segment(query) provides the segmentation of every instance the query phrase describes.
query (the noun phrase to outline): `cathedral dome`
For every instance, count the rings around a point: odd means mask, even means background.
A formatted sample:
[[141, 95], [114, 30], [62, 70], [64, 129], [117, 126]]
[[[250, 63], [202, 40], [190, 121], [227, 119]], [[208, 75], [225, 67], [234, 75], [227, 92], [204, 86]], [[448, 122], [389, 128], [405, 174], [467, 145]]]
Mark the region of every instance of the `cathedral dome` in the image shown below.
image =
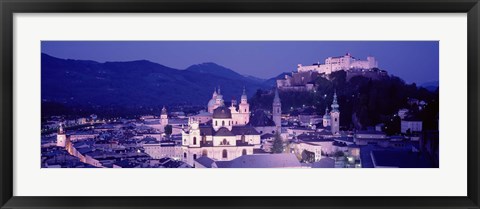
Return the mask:
[[226, 119], [232, 118], [232, 115], [230, 109], [223, 106], [216, 108], [213, 112], [213, 116], [212, 116], [213, 118]]
[[210, 108], [214, 106], [216, 101], [215, 102], [215, 98], [214, 100], [213, 98], [209, 100], [208, 104], [208, 108]]

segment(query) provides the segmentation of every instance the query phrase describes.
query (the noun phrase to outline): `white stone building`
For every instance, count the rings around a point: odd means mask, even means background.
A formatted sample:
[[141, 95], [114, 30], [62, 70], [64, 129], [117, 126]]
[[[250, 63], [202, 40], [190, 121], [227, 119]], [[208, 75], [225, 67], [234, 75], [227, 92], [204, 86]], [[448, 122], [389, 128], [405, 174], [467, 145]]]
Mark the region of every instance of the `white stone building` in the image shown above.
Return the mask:
[[[240, 105], [239, 103], [237, 107], [236, 100], [232, 100], [231, 106], [229, 108], [232, 116], [232, 120], [233, 126], [241, 126], [245, 125], [249, 123], [250, 115], [251, 114], [250, 107], [246, 93], [245, 88], [244, 88], [241, 97]], [[220, 88], [215, 89], [211, 99], [209, 101], [207, 107], [208, 112], [202, 112], [197, 115], [190, 117], [197, 121], [201, 124], [208, 122], [212, 119], [212, 114], [216, 108], [224, 106], [224, 101], [223, 96], [220, 91]]]
[[333, 72], [341, 70], [358, 69], [364, 69], [366, 70], [378, 67], [378, 63], [374, 57], [370, 56], [367, 57], [367, 60], [359, 60], [347, 53], [347, 54], [343, 56], [333, 57], [328, 57], [323, 64], [318, 63], [310, 65], [304, 66], [299, 63], [297, 70], [298, 72], [302, 72], [315, 71], [319, 73], [330, 74]]
[[187, 129], [183, 131], [182, 136], [183, 161], [193, 166], [196, 159], [202, 156], [210, 158], [219, 161], [226, 161], [231, 160], [243, 155], [249, 155], [253, 154], [253, 149], [259, 149], [261, 145], [260, 134], [251, 126], [239, 125], [233, 120], [232, 109], [224, 106], [219, 106], [213, 110], [212, 117], [212, 121], [211, 125], [201, 126], [198, 121], [191, 119]]

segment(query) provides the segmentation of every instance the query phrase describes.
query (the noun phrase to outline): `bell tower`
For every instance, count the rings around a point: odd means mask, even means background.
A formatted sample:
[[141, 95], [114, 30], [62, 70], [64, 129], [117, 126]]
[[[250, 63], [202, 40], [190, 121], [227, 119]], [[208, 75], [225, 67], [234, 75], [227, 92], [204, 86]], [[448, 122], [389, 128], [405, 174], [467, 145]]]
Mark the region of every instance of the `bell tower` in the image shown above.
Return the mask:
[[63, 125], [63, 123], [60, 123], [59, 126], [57, 134], [57, 140], [56, 145], [60, 147], [65, 147], [66, 145], [67, 138], [66, 135]]
[[331, 107], [332, 109], [330, 113], [331, 119], [331, 130], [332, 134], [339, 134], [339, 123], [340, 115], [339, 106], [337, 102], [337, 95], [335, 90], [333, 101]]
[[276, 127], [279, 128], [281, 127], [281, 103], [278, 92], [278, 89], [275, 90], [275, 95], [272, 106], [273, 107], [272, 112], [272, 119], [274, 122]]
[[165, 128], [168, 124], [168, 115], [167, 110], [164, 105], [161, 112], [160, 120], [161, 128], [162, 130], [160, 131], [165, 132]]

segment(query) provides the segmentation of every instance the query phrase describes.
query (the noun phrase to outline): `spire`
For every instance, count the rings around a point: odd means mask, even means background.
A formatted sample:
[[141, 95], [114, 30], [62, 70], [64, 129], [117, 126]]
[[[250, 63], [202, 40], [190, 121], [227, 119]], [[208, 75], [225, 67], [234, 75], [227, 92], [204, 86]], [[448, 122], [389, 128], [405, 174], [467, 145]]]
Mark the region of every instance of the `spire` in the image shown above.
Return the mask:
[[217, 95], [217, 90], [215, 86], [214, 88], [213, 97], [216, 97]]
[[163, 106], [161, 113], [161, 115], [167, 115], [167, 111], [165, 106]]
[[331, 106], [332, 110], [332, 112], [337, 111], [338, 113], [339, 109], [338, 111], [339, 106], [337, 102], [337, 96], [336, 91], [335, 89], [334, 94], [333, 101]]
[[328, 115], [328, 105], [325, 110], [325, 115]]
[[280, 99], [279, 96], [278, 89], [275, 89], [275, 92], [274, 103], [280, 103]]
[[220, 86], [218, 86], [217, 93], [219, 95], [221, 95]]
[[241, 103], [246, 103], [248, 98], [247, 97], [245, 86], [244, 85], [243, 90], [241, 97]]
[[63, 123], [59, 123], [58, 134], [64, 134], [65, 132], [64, 133]]

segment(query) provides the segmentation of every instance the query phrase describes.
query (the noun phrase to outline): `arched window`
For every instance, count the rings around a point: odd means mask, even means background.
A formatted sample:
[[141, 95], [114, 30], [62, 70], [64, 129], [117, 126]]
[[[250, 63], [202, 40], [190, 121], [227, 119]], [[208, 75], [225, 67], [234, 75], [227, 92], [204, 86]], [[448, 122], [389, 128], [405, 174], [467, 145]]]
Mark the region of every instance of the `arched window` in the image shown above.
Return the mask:
[[229, 121], [228, 123], [229, 127], [231, 125], [231, 121]]
[[247, 153], [246, 149], [243, 149], [242, 151], [242, 155], [247, 155]]
[[203, 151], [202, 149], [202, 156], [203, 156], [207, 157], [208, 155], [208, 151], [204, 149]]
[[245, 135], [241, 135], [241, 142], [245, 142]]
[[187, 158], [187, 153], [185, 151], [184, 156], [184, 158]]
[[244, 110], [245, 114], [247, 111], [245, 108]]
[[229, 142], [225, 139], [223, 139], [220, 144], [221, 145], [229, 145]]
[[335, 118], [335, 122], [337, 122], [337, 118]]
[[218, 126], [218, 121], [215, 121], [215, 126]]
[[193, 145], [196, 145], [197, 144], [197, 140], [196, 137], [193, 137]]
[[222, 120], [222, 126], [225, 126], [225, 122], [226, 121]]
[[195, 153], [193, 156], [194, 161], [197, 157], [197, 155]]
[[224, 149], [222, 152], [222, 158], [228, 158], [228, 155], [227, 150]]

